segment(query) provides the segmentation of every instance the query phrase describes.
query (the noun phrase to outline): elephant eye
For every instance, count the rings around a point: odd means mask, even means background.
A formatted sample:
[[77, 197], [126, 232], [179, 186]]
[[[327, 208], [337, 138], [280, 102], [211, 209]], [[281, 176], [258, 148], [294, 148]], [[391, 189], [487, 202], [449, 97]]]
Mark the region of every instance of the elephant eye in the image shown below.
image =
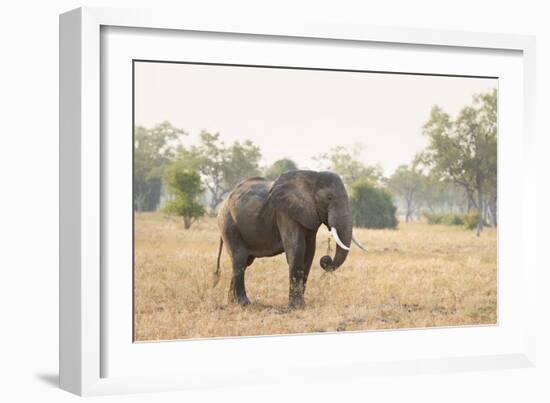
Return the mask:
[[327, 196], [328, 201], [329, 200], [332, 200], [333, 198], [333, 196], [330, 192]]

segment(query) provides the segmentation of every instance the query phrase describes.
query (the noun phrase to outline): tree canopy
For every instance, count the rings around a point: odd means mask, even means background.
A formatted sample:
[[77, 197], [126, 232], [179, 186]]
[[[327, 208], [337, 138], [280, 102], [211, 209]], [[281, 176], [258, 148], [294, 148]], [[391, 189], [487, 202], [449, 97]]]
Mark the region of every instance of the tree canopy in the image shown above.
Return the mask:
[[164, 179], [167, 190], [171, 193], [172, 197], [162, 208], [165, 213], [180, 216], [183, 218], [185, 230], [190, 228], [195, 219], [204, 215], [204, 209], [198, 200], [204, 189], [202, 186], [199, 173], [190, 169], [180, 161], [171, 165], [165, 170]]
[[414, 168], [406, 165], [400, 165], [388, 180], [387, 183], [389, 189], [397, 196], [401, 198], [405, 206], [405, 216], [406, 222], [410, 221], [415, 211], [419, 206], [422, 200], [422, 195], [426, 189], [425, 179], [423, 175]]
[[160, 199], [163, 170], [166, 165], [172, 162], [175, 154], [174, 146], [180, 136], [186, 135], [185, 131], [174, 127], [170, 123], [166, 121], [150, 129], [140, 126], [136, 127], [134, 134], [134, 208], [138, 211], [151, 211], [157, 209]]
[[178, 152], [178, 159], [182, 161], [189, 167], [199, 172], [204, 185], [209, 192], [210, 199], [209, 208], [211, 212], [215, 212], [217, 207], [223, 200], [225, 195], [240, 181], [246, 178], [260, 175], [259, 162], [261, 158], [261, 151], [250, 139], [242, 142], [237, 141], [228, 147], [220, 138], [220, 134], [202, 131], [199, 136], [199, 144], [187, 148], [180, 146]]
[[429, 120], [423, 125], [423, 134], [429, 138], [429, 144], [426, 150], [420, 156], [420, 160], [430, 167], [435, 174], [444, 180], [448, 180], [462, 186], [479, 212], [480, 218], [477, 229], [478, 236], [483, 227], [484, 207], [488, 198], [496, 218], [497, 140], [497, 127], [496, 112], [497, 104], [496, 89], [488, 93], [475, 95], [471, 106], [463, 107], [455, 121], [449, 115], [437, 106], [433, 106]]
[[350, 201], [352, 209], [353, 221], [355, 226], [376, 229], [388, 228], [393, 229], [397, 227], [398, 221], [396, 215], [396, 208], [392, 201], [392, 197], [389, 191], [363, 178], [353, 183], [350, 188]]
[[297, 164], [293, 160], [286, 158], [276, 160], [273, 164], [266, 168], [265, 173], [265, 177], [270, 180], [274, 180], [279, 177], [282, 173], [290, 171], [297, 170], [298, 168]]
[[363, 148], [360, 144], [356, 144], [350, 147], [337, 146], [322, 154], [315, 157], [320, 165], [321, 169], [328, 170], [339, 174], [346, 186], [349, 186], [359, 179], [367, 179], [375, 183], [379, 182], [383, 176], [380, 166], [369, 166], [360, 161], [360, 156]]

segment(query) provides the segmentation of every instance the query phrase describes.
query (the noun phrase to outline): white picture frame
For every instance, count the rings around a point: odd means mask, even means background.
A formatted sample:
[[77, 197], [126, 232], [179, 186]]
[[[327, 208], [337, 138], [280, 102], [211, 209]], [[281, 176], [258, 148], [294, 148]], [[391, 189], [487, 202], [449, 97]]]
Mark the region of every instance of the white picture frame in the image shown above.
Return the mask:
[[[264, 20], [240, 20], [222, 21], [141, 10], [120, 10], [97, 8], [81, 8], [61, 15], [60, 20], [60, 384], [62, 388], [80, 395], [90, 395], [222, 386], [227, 385], [237, 386], [270, 382], [294, 382], [306, 379], [328, 379], [363, 376], [374, 374], [404, 374], [533, 366], [535, 361], [535, 321], [529, 314], [522, 315], [522, 322], [514, 321], [483, 329], [439, 329], [423, 330], [442, 340], [486, 338], [487, 346], [503, 334], [497, 332], [508, 327], [514, 341], [491, 350], [480, 343], [480, 347], [446, 352], [445, 346], [416, 355], [408, 355], [399, 349], [389, 359], [367, 360], [360, 355], [340, 361], [330, 354], [344, 336], [349, 346], [366, 340], [370, 343], [392, 339], [401, 343], [427, 343], [423, 333], [395, 331], [324, 335], [283, 336], [276, 338], [249, 338], [208, 341], [191, 341], [184, 344], [164, 343], [160, 346], [141, 347], [140, 358], [153, 356], [168, 369], [155, 375], [150, 372], [134, 373], [120, 364], [117, 371], [108, 370], [106, 362], [125, 347], [112, 342], [104, 327], [109, 325], [110, 305], [106, 303], [108, 292], [103, 285], [106, 246], [102, 228], [108, 218], [101, 210], [106, 198], [104, 192], [109, 172], [103, 147], [110, 142], [100, 135], [107, 130], [102, 112], [102, 94], [110, 91], [102, 80], [102, 29], [109, 27], [167, 30], [221, 35], [244, 35], [256, 38], [284, 38], [288, 40], [329, 40], [335, 48], [347, 43], [372, 43], [427, 47], [438, 49], [466, 49], [478, 54], [500, 51], [517, 52], [522, 69], [512, 71], [521, 82], [521, 136], [514, 137], [520, 147], [517, 157], [521, 167], [517, 179], [522, 185], [522, 191], [515, 196], [522, 209], [519, 234], [509, 241], [517, 246], [508, 251], [521, 265], [514, 296], [521, 300], [522, 312], [535, 312], [536, 265], [535, 256], [535, 149], [534, 138], [535, 38], [527, 36], [341, 25], [321, 22], [305, 24]], [[233, 372], [219, 363], [208, 373], [208, 365], [199, 365], [200, 356], [213, 360], [229, 353], [228, 347], [240, 353], [254, 350], [253, 357], [272, 352], [273, 357], [258, 371], [251, 360]], [[302, 359], [288, 362], [276, 360], [282, 348], [306, 349]], [[185, 350], [189, 358], [185, 363], [168, 362], [170, 355]], [[326, 351], [322, 360], [313, 359], [314, 349], [307, 350], [310, 344]], [[128, 360], [128, 366], [135, 366], [130, 356], [119, 354], [118, 361]], [[499, 316], [503, 305], [507, 309], [514, 303], [499, 300]], [[152, 367], [153, 362], [144, 361], [144, 366]]]

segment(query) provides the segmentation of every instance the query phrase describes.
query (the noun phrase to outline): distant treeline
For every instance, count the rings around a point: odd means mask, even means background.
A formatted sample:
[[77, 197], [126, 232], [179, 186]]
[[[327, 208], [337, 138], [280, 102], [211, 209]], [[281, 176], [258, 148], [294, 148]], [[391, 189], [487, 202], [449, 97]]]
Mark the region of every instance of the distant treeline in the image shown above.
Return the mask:
[[[429, 142], [428, 147], [417, 154], [411, 164], [399, 166], [391, 176], [385, 178], [379, 166], [365, 164], [360, 160], [361, 146], [357, 144], [348, 147], [337, 146], [314, 158], [320, 170], [330, 170], [340, 175], [349, 191], [356, 226], [371, 228], [396, 228], [399, 214], [407, 221], [418, 219], [423, 215], [472, 213], [478, 220], [476, 227], [479, 232], [486, 224], [497, 225], [497, 167], [496, 90], [486, 93], [475, 95], [471, 105], [465, 106], [454, 120], [439, 107], [434, 106], [428, 119], [422, 129]], [[167, 213], [181, 216], [187, 229], [199, 217], [205, 214], [214, 214], [230, 190], [240, 181], [248, 177], [262, 176], [275, 180], [281, 173], [301, 168], [289, 158], [281, 159], [268, 166], [261, 166], [262, 150], [250, 140], [226, 144], [219, 133], [201, 131], [197, 144], [187, 147], [182, 145], [182, 138], [190, 135], [182, 129], [173, 127], [168, 121], [151, 128], [136, 127], [134, 135], [134, 207], [136, 211], [152, 211], [160, 208]]]

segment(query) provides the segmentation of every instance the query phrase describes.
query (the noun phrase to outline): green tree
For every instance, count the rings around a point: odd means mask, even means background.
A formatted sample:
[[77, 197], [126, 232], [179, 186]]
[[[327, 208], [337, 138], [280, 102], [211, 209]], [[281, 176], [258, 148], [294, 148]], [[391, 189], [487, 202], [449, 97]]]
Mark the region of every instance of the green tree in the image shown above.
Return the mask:
[[356, 144], [351, 147], [337, 146], [331, 149], [326, 153], [320, 155], [314, 158], [319, 164], [322, 169], [328, 170], [338, 174], [342, 179], [344, 183], [348, 187], [359, 179], [366, 179], [376, 183], [380, 182], [383, 176], [381, 168], [377, 166], [368, 166], [361, 162], [360, 158], [363, 147], [359, 144]]
[[389, 228], [393, 229], [397, 227], [398, 221], [396, 215], [396, 208], [392, 200], [392, 196], [387, 189], [382, 188], [366, 179], [360, 179], [352, 184], [350, 188], [350, 203], [351, 203], [354, 225], [358, 227], [373, 228], [378, 229], [385, 228]]
[[405, 208], [405, 219], [408, 223], [412, 218], [414, 213], [420, 206], [422, 193], [424, 190], [425, 179], [422, 174], [412, 167], [400, 165], [388, 180], [387, 185], [394, 195], [402, 201]]
[[276, 161], [270, 166], [265, 170], [265, 177], [270, 180], [274, 180], [279, 177], [282, 173], [290, 171], [297, 170], [298, 168], [297, 164], [292, 160], [287, 158], [283, 158]]
[[453, 212], [457, 209], [462, 212], [466, 212], [465, 202], [467, 202], [464, 190], [459, 186], [449, 181], [444, 181], [433, 175], [429, 174], [427, 175], [423, 175], [423, 180], [422, 191], [418, 196], [421, 205], [431, 213], [442, 212]]
[[150, 129], [140, 126], [136, 127], [134, 133], [134, 167], [133, 171], [134, 187], [134, 209], [137, 211], [151, 211], [156, 209], [159, 203], [161, 192], [163, 170], [165, 166], [173, 161], [175, 150], [175, 144], [179, 137], [186, 134], [183, 130], [174, 127], [166, 121]]
[[494, 207], [496, 217], [497, 139], [497, 102], [496, 89], [488, 93], [475, 95], [472, 105], [464, 107], [460, 112], [456, 120], [451, 120], [450, 116], [437, 106], [433, 107], [428, 121], [423, 127], [423, 133], [429, 138], [429, 146], [420, 158], [442, 179], [451, 181], [462, 186], [469, 196], [469, 200], [474, 204], [479, 213], [479, 221], [477, 227], [477, 235], [479, 236], [484, 224], [484, 205], [488, 196], [492, 195], [491, 201]]
[[251, 141], [247, 139], [242, 142], [243, 143], [237, 141], [227, 148], [228, 157], [223, 172], [223, 181], [226, 189], [226, 192], [230, 190], [239, 182], [250, 177], [261, 176], [261, 171], [259, 167], [259, 162], [262, 156], [260, 148]]
[[242, 142], [235, 141], [231, 146], [227, 146], [220, 138], [220, 134], [201, 131], [199, 144], [187, 148], [179, 146], [179, 159], [185, 162], [188, 168], [196, 170], [200, 173], [202, 181], [209, 194], [209, 208], [211, 212], [215, 212], [217, 207], [223, 200], [226, 194], [239, 182], [247, 178], [260, 175], [259, 162], [261, 155], [259, 147], [249, 140]]
[[194, 221], [198, 218], [204, 215], [204, 208], [197, 200], [204, 190], [201, 184], [200, 176], [198, 172], [190, 170], [184, 162], [180, 161], [166, 168], [164, 178], [166, 188], [173, 198], [165, 203], [162, 209], [163, 212], [182, 217], [185, 229], [189, 229]]

